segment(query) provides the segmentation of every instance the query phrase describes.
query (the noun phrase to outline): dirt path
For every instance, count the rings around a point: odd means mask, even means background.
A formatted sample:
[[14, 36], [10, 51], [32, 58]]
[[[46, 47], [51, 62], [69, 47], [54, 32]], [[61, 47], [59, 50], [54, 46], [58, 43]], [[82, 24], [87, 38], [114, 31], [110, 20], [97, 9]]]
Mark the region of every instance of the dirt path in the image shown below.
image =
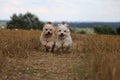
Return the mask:
[[18, 58], [7, 58], [8, 62], [6, 64], [6, 70], [4, 70], [5, 75], [3, 76], [2, 77], [3, 80], [73, 80], [74, 78], [73, 65], [75, 65], [77, 67], [80, 63], [80, 57], [74, 54], [75, 53], [63, 54], [56, 54], [50, 53], [38, 52], [34, 51], [33, 53], [29, 54], [28, 58], [26, 59], [20, 58], [22, 59]]

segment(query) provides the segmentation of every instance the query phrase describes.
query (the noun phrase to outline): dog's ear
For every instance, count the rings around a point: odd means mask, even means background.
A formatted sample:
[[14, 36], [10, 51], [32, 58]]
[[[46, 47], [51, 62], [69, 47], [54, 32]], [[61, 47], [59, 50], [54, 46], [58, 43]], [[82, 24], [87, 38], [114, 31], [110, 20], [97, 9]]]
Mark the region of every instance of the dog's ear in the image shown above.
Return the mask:
[[69, 25], [68, 24], [63, 24], [68, 28], [69, 30]]
[[58, 30], [59, 28], [59, 26], [57, 26], [56, 25], [55, 30]]
[[52, 24], [54, 23], [50, 21], [45, 24]]
[[52, 25], [53, 25], [53, 22], [48, 21], [50, 22], [45, 23], [43, 27], [44, 27], [49, 24]]
[[62, 25], [63, 24], [59, 24], [57, 25], [58, 27]]

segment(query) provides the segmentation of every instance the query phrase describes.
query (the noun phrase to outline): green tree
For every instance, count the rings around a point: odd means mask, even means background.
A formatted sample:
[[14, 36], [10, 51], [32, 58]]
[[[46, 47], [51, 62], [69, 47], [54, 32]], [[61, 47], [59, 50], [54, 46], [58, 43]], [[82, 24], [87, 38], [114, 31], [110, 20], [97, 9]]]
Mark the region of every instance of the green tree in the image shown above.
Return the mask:
[[12, 16], [10, 21], [8, 22], [7, 23], [7, 28], [12, 29], [17, 29], [15, 28], [20, 29], [42, 29], [44, 24], [44, 23], [37, 18], [38, 17], [33, 14], [29, 12], [28, 12], [24, 14], [18, 14], [20, 15], [13, 14], [13, 16]]
[[116, 34], [116, 30], [110, 26], [109, 25], [105, 25], [103, 26], [95, 26], [94, 29], [95, 33], [100, 34]]

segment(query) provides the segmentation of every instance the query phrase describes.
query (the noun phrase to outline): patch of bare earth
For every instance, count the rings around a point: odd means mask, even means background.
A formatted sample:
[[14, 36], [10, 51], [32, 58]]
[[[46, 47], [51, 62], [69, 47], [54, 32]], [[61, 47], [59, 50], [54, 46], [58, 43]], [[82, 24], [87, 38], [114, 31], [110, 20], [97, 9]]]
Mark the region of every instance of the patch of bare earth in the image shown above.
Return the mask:
[[34, 52], [30, 54], [27, 59], [21, 58], [7, 58], [5, 65], [4, 75], [2, 75], [2, 79], [5, 80], [34, 80], [73, 80], [72, 64], [76, 65], [76, 66], [80, 64], [81, 63], [80, 60], [80, 56], [79, 58], [76, 54], [75, 56], [74, 53], [64, 54], [59, 55], [59, 54], [48, 53], [38, 52]]

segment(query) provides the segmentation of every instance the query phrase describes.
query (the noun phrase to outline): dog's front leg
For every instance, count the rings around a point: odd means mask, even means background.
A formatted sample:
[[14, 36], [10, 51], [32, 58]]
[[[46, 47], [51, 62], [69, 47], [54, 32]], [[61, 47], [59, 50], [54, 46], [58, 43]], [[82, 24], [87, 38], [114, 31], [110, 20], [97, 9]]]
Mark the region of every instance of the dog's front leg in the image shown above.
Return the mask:
[[49, 42], [47, 43], [48, 51], [48, 52], [52, 52], [53, 47], [54, 43], [52, 40], [51, 42]]
[[55, 45], [54, 51], [58, 53], [58, 52], [61, 53], [62, 51], [62, 44], [59, 42], [58, 41]]
[[70, 50], [70, 46], [67, 42], [63, 44], [63, 49], [62, 47], [63, 52], [68, 52]]
[[47, 47], [48, 49], [47, 42], [42, 40], [41, 43], [44, 48], [46, 51], [47, 52], [48, 52]]

